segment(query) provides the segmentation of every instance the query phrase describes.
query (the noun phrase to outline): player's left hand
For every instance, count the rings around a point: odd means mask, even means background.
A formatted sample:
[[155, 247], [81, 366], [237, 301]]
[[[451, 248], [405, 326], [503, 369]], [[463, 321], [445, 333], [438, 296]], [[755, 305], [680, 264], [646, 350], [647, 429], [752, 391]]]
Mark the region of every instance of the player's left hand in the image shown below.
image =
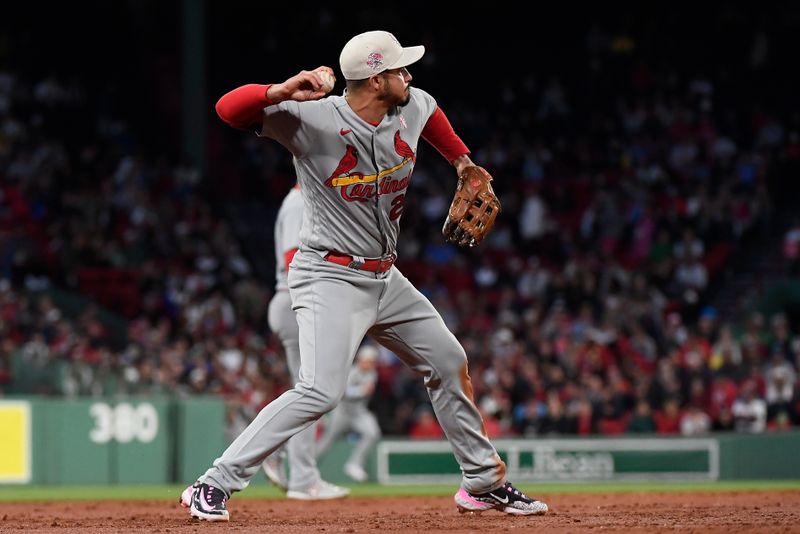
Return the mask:
[[482, 167], [473, 164], [464, 166], [460, 169], [458, 185], [445, 222], [442, 231], [446, 241], [465, 247], [473, 247], [478, 245], [488, 233], [501, 209], [500, 203], [491, 186], [492, 176]]
[[321, 76], [320, 71], [326, 71], [333, 76], [334, 72], [330, 67], [322, 66], [312, 71], [304, 70], [280, 84], [273, 84], [270, 88], [267, 93], [268, 98], [274, 103], [290, 100], [300, 101], [317, 100], [326, 96], [328, 91], [325, 82]]

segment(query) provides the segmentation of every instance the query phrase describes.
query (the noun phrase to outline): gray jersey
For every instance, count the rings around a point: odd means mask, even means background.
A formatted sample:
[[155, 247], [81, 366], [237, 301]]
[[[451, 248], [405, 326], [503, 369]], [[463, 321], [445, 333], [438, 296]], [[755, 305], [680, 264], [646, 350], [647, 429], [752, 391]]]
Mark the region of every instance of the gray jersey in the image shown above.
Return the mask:
[[276, 290], [288, 289], [286, 265], [284, 255], [287, 251], [299, 248], [299, 241], [298, 237], [303, 219], [303, 200], [299, 188], [295, 187], [287, 194], [282, 203], [275, 222], [274, 234], [276, 261]]
[[305, 213], [300, 239], [303, 246], [321, 253], [332, 251], [367, 258], [386, 257], [395, 253], [400, 217], [416, 158], [418, 142], [425, 124], [437, 107], [435, 100], [427, 92], [411, 87], [409, 104], [391, 110], [378, 126], [372, 126], [356, 115], [343, 96], [333, 96], [314, 101], [287, 101], [264, 108], [264, 113], [261, 135], [275, 139], [292, 152], [299, 184], [304, 191]]

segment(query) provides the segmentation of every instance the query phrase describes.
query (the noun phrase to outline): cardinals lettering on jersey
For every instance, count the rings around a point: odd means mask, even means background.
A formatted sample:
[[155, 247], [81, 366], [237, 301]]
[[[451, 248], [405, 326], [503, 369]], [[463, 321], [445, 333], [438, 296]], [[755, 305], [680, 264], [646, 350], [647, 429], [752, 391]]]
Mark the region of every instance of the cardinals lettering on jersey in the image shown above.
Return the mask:
[[[404, 159], [400, 163], [388, 169], [382, 170], [376, 174], [367, 175], [353, 170], [359, 164], [358, 151], [351, 143], [346, 145], [345, 154], [339, 162], [336, 168], [324, 184], [329, 187], [340, 187], [340, 192], [343, 199], [349, 202], [364, 202], [378, 194], [383, 195], [404, 191], [410, 183], [411, 172], [401, 179], [394, 178], [392, 175], [410, 163], [415, 163], [416, 155], [408, 143], [401, 139], [399, 129], [394, 136], [394, 148], [396, 153]], [[375, 182], [378, 182], [377, 189]]]

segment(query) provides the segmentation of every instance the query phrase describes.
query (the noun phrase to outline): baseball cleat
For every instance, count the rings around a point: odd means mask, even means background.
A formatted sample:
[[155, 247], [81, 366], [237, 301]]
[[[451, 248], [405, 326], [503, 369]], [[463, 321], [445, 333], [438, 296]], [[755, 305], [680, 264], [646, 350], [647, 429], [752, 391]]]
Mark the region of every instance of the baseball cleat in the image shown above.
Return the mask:
[[179, 499], [179, 503], [181, 507], [185, 508], [189, 508], [191, 505], [192, 496], [194, 489], [199, 483], [197, 481], [196, 483], [187, 487], [182, 493]]
[[343, 468], [344, 472], [348, 477], [357, 482], [363, 482], [367, 481], [368, 477], [368, 473], [359, 465], [351, 463], [346, 463]]
[[350, 489], [332, 484], [323, 480], [319, 480], [318, 482], [302, 490], [289, 490], [287, 493], [287, 498], [292, 499], [313, 501], [314, 500], [326, 500], [346, 497], [350, 493]]
[[288, 478], [286, 474], [285, 465], [282, 456], [274, 453], [268, 457], [262, 464], [262, 469], [270, 482], [284, 492], [288, 492]]
[[542, 515], [548, 511], [548, 505], [538, 500], [529, 498], [523, 493], [515, 488], [510, 482], [506, 482], [503, 486], [487, 493], [475, 494], [469, 492], [462, 488], [455, 494], [454, 499], [459, 511], [463, 513], [477, 513], [492, 509], [514, 515]]
[[210, 485], [203, 483], [196, 483], [193, 489], [190, 507], [190, 515], [201, 520], [214, 521], [229, 521], [229, 513], [226, 508], [226, 502], [228, 498], [224, 491]]

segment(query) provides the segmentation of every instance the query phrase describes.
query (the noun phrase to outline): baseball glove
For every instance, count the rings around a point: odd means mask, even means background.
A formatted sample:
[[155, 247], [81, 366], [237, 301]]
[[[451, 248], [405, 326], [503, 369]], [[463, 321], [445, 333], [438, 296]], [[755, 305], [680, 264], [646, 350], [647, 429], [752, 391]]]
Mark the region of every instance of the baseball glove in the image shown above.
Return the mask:
[[471, 165], [462, 170], [454, 197], [442, 230], [446, 241], [465, 247], [474, 247], [481, 242], [490, 229], [501, 209], [500, 203], [491, 186], [492, 177], [485, 169], [479, 166]]

